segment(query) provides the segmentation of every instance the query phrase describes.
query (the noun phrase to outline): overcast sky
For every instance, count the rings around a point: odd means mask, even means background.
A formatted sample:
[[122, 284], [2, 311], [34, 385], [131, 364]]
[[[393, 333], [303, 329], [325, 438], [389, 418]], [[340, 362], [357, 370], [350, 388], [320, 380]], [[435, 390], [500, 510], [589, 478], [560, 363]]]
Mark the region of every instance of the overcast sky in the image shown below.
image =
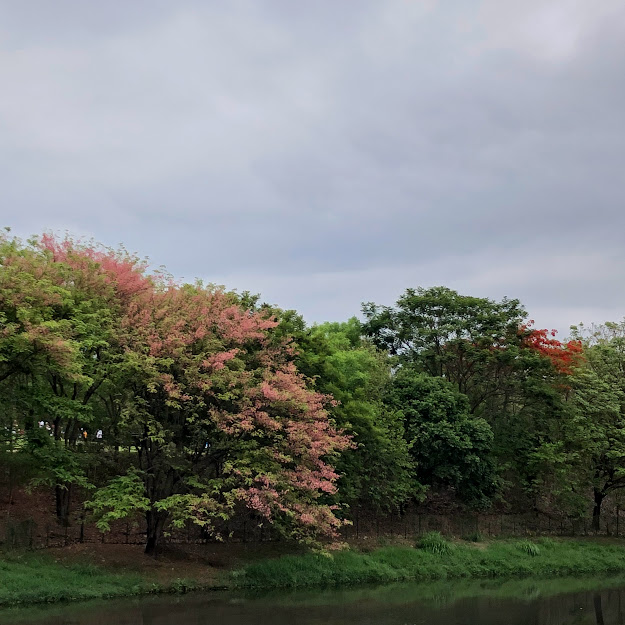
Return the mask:
[[624, 0], [328, 0], [170, 1], [0, 0], [0, 222], [20, 235], [67, 230], [112, 245], [120, 243], [185, 279], [201, 278], [241, 290], [260, 292], [264, 300], [302, 312], [308, 321], [341, 320], [358, 313], [362, 300], [390, 304], [409, 286], [447, 285], [469, 295], [520, 298], [539, 326], [566, 330], [571, 323], [622, 319], [625, 314], [625, 6]]

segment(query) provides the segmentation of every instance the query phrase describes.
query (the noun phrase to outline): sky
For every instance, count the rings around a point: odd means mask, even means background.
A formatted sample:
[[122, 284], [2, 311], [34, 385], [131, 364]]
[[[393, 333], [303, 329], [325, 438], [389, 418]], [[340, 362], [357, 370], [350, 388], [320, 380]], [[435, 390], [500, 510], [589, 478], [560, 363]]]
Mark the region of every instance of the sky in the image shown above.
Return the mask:
[[570, 324], [621, 320], [625, 315], [625, 5], [622, 0], [318, 0], [309, 3], [290, 0], [147, 0], [92, 2], [81, 0], [0, 0], [0, 223], [21, 237], [51, 231], [93, 238], [107, 245], [121, 244], [186, 281], [195, 278], [261, 294], [264, 301], [300, 311], [308, 321], [343, 320], [359, 313], [363, 300], [391, 305], [407, 287], [445, 285], [470, 296], [519, 298], [539, 327], [556, 328], [565, 336]]

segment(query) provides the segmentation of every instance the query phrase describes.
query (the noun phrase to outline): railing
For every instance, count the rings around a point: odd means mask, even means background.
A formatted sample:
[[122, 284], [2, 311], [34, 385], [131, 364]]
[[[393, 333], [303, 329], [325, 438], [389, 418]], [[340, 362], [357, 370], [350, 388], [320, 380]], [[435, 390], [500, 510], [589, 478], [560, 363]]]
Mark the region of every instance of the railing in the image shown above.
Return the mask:
[[[599, 532], [592, 530], [590, 519], [534, 513], [520, 514], [432, 514], [412, 512], [401, 515], [378, 516], [363, 512], [355, 514], [352, 524], [344, 527], [342, 533], [344, 540], [354, 542], [382, 539], [399, 539], [412, 540], [430, 531], [438, 531], [447, 536], [474, 541], [495, 537], [532, 536], [579, 536], [598, 535], [619, 537], [625, 533], [621, 510], [617, 508], [602, 515]], [[0, 547], [7, 549], [40, 549], [82, 543], [144, 544], [145, 538], [142, 519], [138, 518], [133, 522], [118, 522], [113, 524], [110, 532], [102, 533], [91, 523], [79, 518], [66, 527], [53, 523], [41, 524], [32, 519], [18, 520], [0, 519]], [[221, 540], [226, 542], [255, 543], [281, 540], [271, 525], [252, 518], [237, 518], [220, 527]], [[216, 537], [206, 534], [196, 525], [189, 523], [183, 528], [174, 530], [163, 538], [163, 542], [171, 544], [200, 544], [217, 542]]]

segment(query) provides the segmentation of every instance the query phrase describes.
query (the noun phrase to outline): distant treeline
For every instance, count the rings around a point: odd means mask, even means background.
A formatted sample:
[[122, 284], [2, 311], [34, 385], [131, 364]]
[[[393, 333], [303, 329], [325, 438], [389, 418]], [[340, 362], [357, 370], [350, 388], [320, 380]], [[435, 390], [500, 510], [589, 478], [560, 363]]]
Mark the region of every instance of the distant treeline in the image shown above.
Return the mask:
[[23, 242], [6, 234], [0, 238], [0, 460], [9, 488], [30, 485], [54, 489], [59, 522], [68, 524], [77, 501], [105, 532], [114, 520], [144, 517], [147, 552], [153, 553], [167, 528], [197, 523], [209, 534], [237, 515], [250, 515], [292, 539], [308, 542], [335, 538], [357, 508], [376, 512], [398, 512], [435, 494], [466, 510], [521, 508], [592, 516], [598, 529], [602, 502], [625, 484], [625, 324], [572, 328], [572, 340], [562, 344], [552, 332], [535, 328], [518, 300], [497, 301], [461, 295], [445, 287], [407, 289], [394, 306], [363, 304], [362, 319], [308, 326], [298, 313], [262, 304], [258, 297], [203, 284], [182, 284], [125, 251], [48, 235]]

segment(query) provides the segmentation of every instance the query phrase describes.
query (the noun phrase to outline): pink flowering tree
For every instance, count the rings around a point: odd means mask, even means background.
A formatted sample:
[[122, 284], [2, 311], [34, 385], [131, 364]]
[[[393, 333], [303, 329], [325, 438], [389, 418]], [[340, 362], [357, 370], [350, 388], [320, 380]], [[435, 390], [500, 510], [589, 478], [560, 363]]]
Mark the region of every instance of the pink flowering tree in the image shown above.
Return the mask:
[[109, 519], [120, 518], [135, 509], [145, 512], [147, 528], [146, 553], [153, 554], [167, 525], [191, 521], [214, 533], [218, 520], [225, 520], [243, 508], [253, 512], [280, 531], [299, 540], [311, 540], [320, 535], [335, 537], [341, 522], [323, 496], [335, 493], [337, 476], [330, 461], [350, 444], [348, 438], [333, 428], [325, 408], [331, 398], [310, 391], [290, 361], [288, 343], [274, 338], [272, 331], [278, 323], [264, 314], [246, 309], [238, 296], [210, 286], [163, 283], [134, 297], [124, 317], [121, 339], [125, 351], [126, 391], [120, 399], [124, 434], [138, 452], [137, 470], [110, 483], [94, 497], [93, 504], [105, 528]]
[[[147, 526], [146, 552], [153, 554], [167, 525], [193, 522], [216, 534], [220, 522], [246, 509], [291, 538], [310, 541], [321, 535], [335, 537], [341, 522], [329, 502], [337, 487], [332, 462], [351, 442], [333, 427], [325, 410], [332, 398], [311, 391], [294, 366], [288, 338], [276, 331], [277, 322], [269, 314], [252, 310], [249, 299], [204, 284], [179, 285], [159, 273], [149, 273], [145, 263], [122, 250], [113, 250], [94, 244], [46, 235], [25, 245], [5, 237], [0, 242], [0, 304], [0, 382], [22, 376], [30, 413], [47, 424], [34, 440], [36, 452], [47, 467], [42, 480], [56, 488], [58, 518], [68, 523], [72, 486], [89, 486], [81, 461], [89, 450], [108, 460], [114, 476], [93, 494], [91, 505], [104, 529], [112, 520], [144, 512]], [[96, 430], [105, 433], [100, 444], [92, 445]], [[129, 449], [124, 462], [119, 462], [119, 449]]]
[[71, 495], [75, 485], [90, 487], [85, 470], [89, 460], [89, 444], [100, 424], [102, 409], [101, 395], [116, 378], [118, 369], [123, 368], [125, 353], [120, 341], [122, 320], [134, 298], [152, 288], [152, 279], [146, 275], [144, 264], [123, 250], [114, 251], [92, 243], [85, 243], [67, 238], [62, 239], [46, 234], [8, 256], [9, 267], [19, 269], [22, 280], [17, 286], [17, 292], [28, 304], [28, 315], [24, 318], [36, 317], [39, 323], [25, 325], [35, 337], [31, 345], [42, 354], [28, 382], [28, 392], [23, 394], [32, 412], [52, 431], [54, 445], [43, 431], [33, 438], [33, 452], [43, 466], [37, 481], [54, 486], [57, 517], [64, 524], [69, 523]]

